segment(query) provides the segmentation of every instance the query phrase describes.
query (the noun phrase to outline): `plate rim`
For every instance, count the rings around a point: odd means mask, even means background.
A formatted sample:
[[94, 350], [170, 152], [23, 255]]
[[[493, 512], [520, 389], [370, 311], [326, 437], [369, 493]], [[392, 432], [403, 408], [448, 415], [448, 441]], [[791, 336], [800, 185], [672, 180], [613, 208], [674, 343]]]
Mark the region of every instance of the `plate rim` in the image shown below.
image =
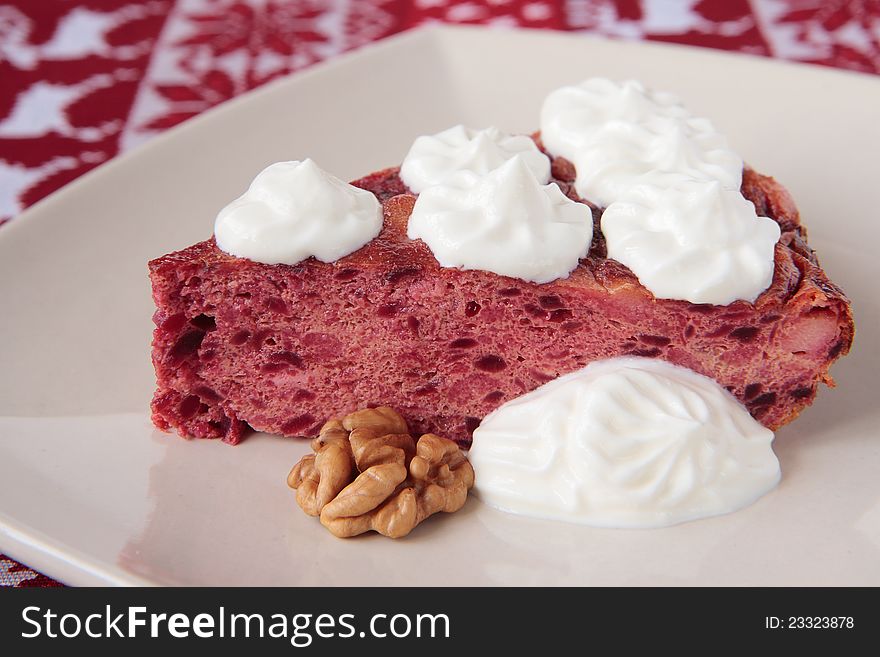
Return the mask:
[[0, 552], [28, 568], [69, 586], [159, 586], [157, 581], [137, 576], [100, 559], [83, 554], [41, 533], [26, 527], [10, 518], [7, 514], [0, 511]]

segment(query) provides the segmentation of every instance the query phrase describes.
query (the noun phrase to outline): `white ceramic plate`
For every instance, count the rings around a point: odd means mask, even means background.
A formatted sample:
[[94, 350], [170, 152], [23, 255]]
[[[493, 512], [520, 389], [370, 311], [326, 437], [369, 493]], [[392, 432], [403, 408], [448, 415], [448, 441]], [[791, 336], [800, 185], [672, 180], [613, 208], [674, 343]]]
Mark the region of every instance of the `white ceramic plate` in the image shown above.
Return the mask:
[[[0, 550], [68, 583], [363, 585], [668, 584], [805, 585], [880, 584], [880, 405], [877, 394], [880, 317], [877, 156], [880, 151], [880, 80], [863, 76], [680, 47], [599, 41], [581, 36], [447, 28], [397, 37], [265, 88], [193, 120], [86, 176], [44, 201], [0, 232]], [[374, 535], [343, 542], [297, 509], [284, 477], [308, 444], [257, 434], [235, 448], [213, 441], [187, 441], [152, 430], [147, 410], [154, 382], [149, 357], [152, 305], [146, 271], [147, 260], [210, 236], [214, 214], [270, 162], [310, 156], [341, 177], [350, 178], [400, 162], [413, 137], [459, 123], [526, 132], [536, 129], [540, 101], [550, 89], [594, 75], [642, 79], [654, 87], [675, 91], [697, 112], [711, 117], [756, 168], [773, 174], [793, 191], [826, 269], [853, 299], [859, 331], [853, 353], [833, 369], [840, 387], [821, 391], [816, 404], [776, 437], [784, 478], [779, 488], [743, 512], [661, 530], [602, 530], [504, 515], [472, 500], [457, 515], [433, 519], [397, 543]]]

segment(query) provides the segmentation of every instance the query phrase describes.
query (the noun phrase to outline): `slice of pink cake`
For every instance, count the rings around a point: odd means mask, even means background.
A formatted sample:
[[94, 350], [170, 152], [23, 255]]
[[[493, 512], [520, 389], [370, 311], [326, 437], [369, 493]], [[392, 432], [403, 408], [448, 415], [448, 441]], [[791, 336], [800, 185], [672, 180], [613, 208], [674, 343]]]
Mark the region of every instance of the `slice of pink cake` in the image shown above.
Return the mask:
[[[415, 200], [392, 168], [352, 183], [375, 193], [384, 206], [385, 225], [380, 235], [358, 251], [330, 265], [311, 258], [294, 266], [263, 264], [227, 255], [211, 239], [152, 261], [149, 266], [156, 307], [153, 358], [158, 384], [152, 406], [155, 425], [188, 436], [238, 442], [247, 427], [288, 436], [313, 436], [326, 419], [370, 405], [389, 405], [400, 410], [416, 433], [435, 432], [467, 445], [480, 419], [506, 401], [596, 360], [628, 354], [660, 358], [715, 378], [746, 405], [754, 417], [772, 429], [787, 423], [814, 400], [819, 383], [833, 384], [828, 367], [851, 347], [854, 329], [849, 301], [818, 265], [789, 194], [774, 180], [746, 169], [741, 190], [761, 214], [775, 218], [784, 232], [776, 249], [774, 282], [754, 303], [738, 302], [723, 307], [654, 298], [623, 265], [606, 258], [596, 209], [594, 239], [589, 255], [568, 278], [540, 285], [485, 272], [441, 268], [424, 243], [406, 238], [406, 224]], [[558, 159], [553, 166], [554, 180], [574, 199], [572, 165]]]

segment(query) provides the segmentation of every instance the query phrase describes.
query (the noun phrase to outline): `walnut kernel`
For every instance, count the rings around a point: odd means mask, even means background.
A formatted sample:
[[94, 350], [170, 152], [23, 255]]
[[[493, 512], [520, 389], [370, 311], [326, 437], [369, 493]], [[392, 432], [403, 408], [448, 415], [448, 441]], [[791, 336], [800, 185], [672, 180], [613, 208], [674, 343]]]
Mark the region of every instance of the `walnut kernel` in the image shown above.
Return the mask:
[[321, 523], [337, 537], [351, 537], [371, 530], [393, 538], [405, 536], [423, 520], [437, 512], [454, 512], [462, 507], [474, 482], [474, 469], [454, 442], [433, 434], [425, 434], [416, 441], [410, 435], [405, 420], [390, 407], [360, 410], [325, 424], [317, 438], [311, 442], [314, 453], [306, 456], [289, 472], [288, 485], [297, 490], [297, 503], [308, 514], [320, 517]]

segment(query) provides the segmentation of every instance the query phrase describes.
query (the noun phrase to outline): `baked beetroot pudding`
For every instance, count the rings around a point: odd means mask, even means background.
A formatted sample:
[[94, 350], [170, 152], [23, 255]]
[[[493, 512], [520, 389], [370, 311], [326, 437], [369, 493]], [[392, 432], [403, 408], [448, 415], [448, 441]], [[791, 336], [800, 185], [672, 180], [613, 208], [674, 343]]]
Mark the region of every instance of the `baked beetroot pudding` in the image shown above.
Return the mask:
[[[774, 282], [753, 304], [741, 300], [725, 307], [654, 298], [625, 266], [606, 257], [597, 208], [593, 209], [595, 228], [591, 250], [569, 277], [540, 285], [487, 272], [442, 268], [424, 243], [406, 238], [407, 221], [415, 200], [392, 168], [352, 183], [375, 194], [384, 206], [384, 226], [379, 236], [357, 251], [329, 265], [311, 258], [293, 266], [263, 264], [223, 253], [211, 239], [148, 263], [156, 309], [152, 357], [158, 382], [152, 407], [155, 426], [189, 437], [218, 438], [236, 444], [248, 428], [291, 436], [314, 436], [327, 418], [368, 406], [389, 405], [399, 409], [415, 433], [437, 432], [467, 446], [480, 419], [505, 402], [598, 359], [632, 355], [660, 358], [713, 378], [734, 394], [762, 424], [774, 430], [790, 421], [815, 398], [819, 383], [833, 384], [828, 368], [850, 349], [854, 331], [850, 302], [819, 266], [790, 196], [776, 181], [746, 168], [741, 193], [781, 226], [782, 236], [776, 247]], [[553, 179], [573, 200], [574, 167], [563, 159], [553, 160]]]

